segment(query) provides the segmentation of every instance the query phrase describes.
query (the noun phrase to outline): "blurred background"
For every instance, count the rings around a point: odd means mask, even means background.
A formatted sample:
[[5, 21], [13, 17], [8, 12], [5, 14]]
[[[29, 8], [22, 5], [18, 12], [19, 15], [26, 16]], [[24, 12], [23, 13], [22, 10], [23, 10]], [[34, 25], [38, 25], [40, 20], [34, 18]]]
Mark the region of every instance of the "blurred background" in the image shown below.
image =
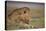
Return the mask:
[[[6, 14], [8, 14], [14, 10], [14, 9], [19, 8], [26, 7], [30, 8], [31, 14], [32, 19], [31, 17], [31, 19], [32, 21], [28, 23], [30, 24], [29, 27], [30, 25], [35, 26], [32, 28], [44, 28], [44, 3], [40, 3], [28, 2], [18, 2], [12, 1], [8, 1], [7, 4], [7, 9], [8, 13]], [[19, 28], [14, 28], [17, 29]], [[15, 27], [15, 26], [14, 25], [14, 27]], [[20, 26], [19, 25], [19, 27], [20, 27]], [[31, 27], [30, 26], [30, 28], [31, 28]]]

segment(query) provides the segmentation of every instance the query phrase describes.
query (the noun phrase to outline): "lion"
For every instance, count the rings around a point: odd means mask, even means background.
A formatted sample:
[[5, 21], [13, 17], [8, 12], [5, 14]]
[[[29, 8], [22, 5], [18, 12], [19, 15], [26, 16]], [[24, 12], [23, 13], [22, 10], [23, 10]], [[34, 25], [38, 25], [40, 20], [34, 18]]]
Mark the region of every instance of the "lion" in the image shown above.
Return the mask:
[[12, 23], [12, 25], [18, 23], [19, 23], [24, 26], [24, 24], [29, 24], [30, 18], [31, 20], [31, 15], [30, 8], [26, 7], [21, 7], [23, 8], [18, 8], [13, 10], [8, 16], [7, 23], [7, 25], [11, 25]]

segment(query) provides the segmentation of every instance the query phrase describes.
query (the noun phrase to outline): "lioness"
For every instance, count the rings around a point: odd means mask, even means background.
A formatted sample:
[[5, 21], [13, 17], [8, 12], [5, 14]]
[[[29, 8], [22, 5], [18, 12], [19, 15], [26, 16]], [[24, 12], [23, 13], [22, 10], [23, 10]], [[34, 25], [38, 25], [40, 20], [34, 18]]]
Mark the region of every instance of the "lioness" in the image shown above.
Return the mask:
[[31, 18], [31, 13], [29, 8], [27, 7], [21, 7], [23, 8], [18, 8], [13, 10], [8, 16], [7, 23], [7, 25], [16, 25], [14, 24], [19, 23], [23, 26], [25, 25], [23, 24], [29, 24], [29, 22]]

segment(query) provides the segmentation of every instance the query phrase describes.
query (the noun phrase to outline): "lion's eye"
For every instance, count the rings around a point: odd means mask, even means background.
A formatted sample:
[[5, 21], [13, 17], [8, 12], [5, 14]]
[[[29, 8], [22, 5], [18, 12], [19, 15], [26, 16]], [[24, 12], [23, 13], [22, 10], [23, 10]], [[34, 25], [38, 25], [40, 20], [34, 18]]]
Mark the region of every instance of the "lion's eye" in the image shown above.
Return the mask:
[[27, 11], [24, 11], [24, 15], [26, 12]]

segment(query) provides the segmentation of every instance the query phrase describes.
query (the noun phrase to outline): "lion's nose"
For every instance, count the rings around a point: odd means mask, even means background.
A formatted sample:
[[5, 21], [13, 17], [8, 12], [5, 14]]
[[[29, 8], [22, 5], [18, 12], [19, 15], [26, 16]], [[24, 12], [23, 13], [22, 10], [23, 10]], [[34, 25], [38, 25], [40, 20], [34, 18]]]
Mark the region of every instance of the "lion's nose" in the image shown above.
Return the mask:
[[24, 23], [29, 24], [29, 20], [25, 19], [27, 18], [22, 19], [21, 17], [20, 21], [22, 21]]

